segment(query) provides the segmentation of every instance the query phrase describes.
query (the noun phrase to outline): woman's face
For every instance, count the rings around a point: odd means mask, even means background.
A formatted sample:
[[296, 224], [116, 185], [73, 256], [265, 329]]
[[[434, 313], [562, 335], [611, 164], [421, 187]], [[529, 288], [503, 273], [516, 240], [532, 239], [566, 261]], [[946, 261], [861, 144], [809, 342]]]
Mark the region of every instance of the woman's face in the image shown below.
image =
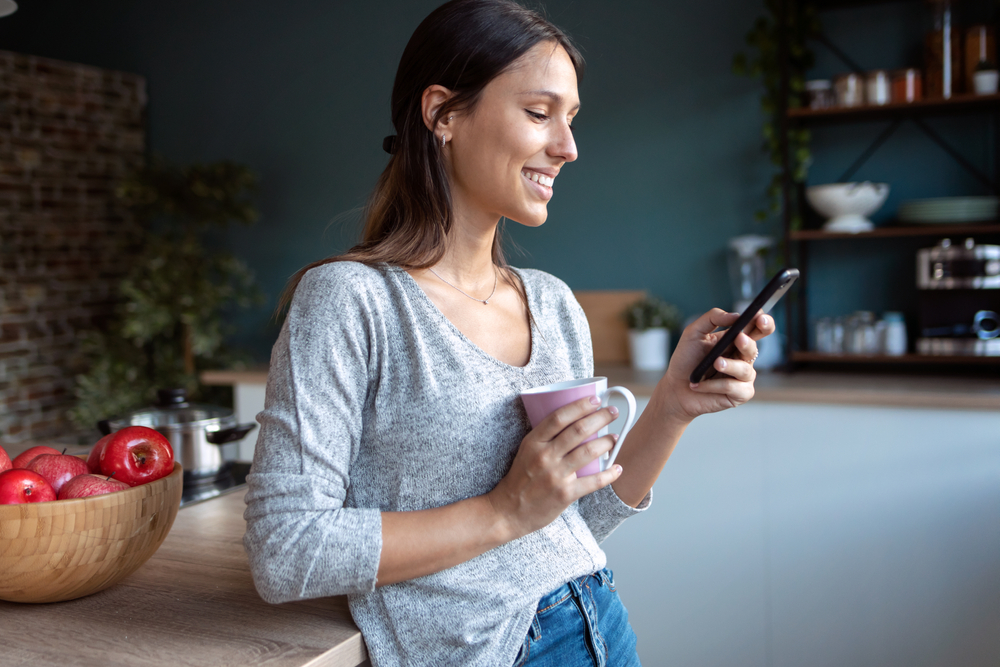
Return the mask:
[[504, 73], [492, 80], [484, 89], [477, 105], [470, 114], [458, 114], [443, 130], [450, 137], [446, 155], [456, 214], [473, 216], [494, 223], [502, 216], [532, 227], [540, 225], [547, 219], [547, 204], [553, 195], [555, 179], [563, 165], [578, 158], [571, 127], [572, 121], [580, 107], [575, 69], [566, 51], [556, 43], [548, 42], [536, 45]]

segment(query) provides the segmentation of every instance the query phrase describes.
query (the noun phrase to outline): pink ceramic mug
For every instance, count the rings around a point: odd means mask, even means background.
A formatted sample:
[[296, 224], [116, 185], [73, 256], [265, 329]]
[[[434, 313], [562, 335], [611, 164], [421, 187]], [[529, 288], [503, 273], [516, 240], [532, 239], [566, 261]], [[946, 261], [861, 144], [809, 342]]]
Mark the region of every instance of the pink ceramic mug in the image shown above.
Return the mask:
[[[636, 416], [636, 406], [634, 396], [627, 388], [619, 386], [607, 388], [607, 377], [594, 377], [586, 379], [566, 381], [533, 388], [520, 393], [533, 429], [554, 411], [577, 400], [590, 396], [600, 397], [602, 407], [606, 407], [611, 393], [616, 392], [623, 396], [629, 404], [625, 424], [612, 451], [600, 457], [577, 471], [578, 478], [607, 470], [612, 465]], [[584, 442], [606, 435], [609, 430], [605, 427]]]

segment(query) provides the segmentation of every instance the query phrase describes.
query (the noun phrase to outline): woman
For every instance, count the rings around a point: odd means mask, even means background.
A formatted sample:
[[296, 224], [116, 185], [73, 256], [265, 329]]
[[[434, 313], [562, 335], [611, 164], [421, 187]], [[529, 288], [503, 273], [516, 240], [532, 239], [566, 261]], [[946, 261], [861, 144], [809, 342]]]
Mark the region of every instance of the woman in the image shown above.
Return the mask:
[[[582, 400], [559, 410], [532, 431], [518, 396], [526, 388], [594, 374], [588, 321], [565, 283], [542, 271], [514, 269], [504, 262], [498, 225], [503, 217], [531, 227], [543, 224], [559, 169], [578, 157], [570, 126], [579, 108], [577, 82], [583, 59], [562, 32], [537, 15], [507, 0], [454, 0], [433, 11], [417, 29], [403, 53], [392, 95], [392, 119], [398, 134], [384, 142], [392, 156], [371, 198], [363, 241], [346, 254], [305, 267], [289, 284], [290, 308], [272, 356], [265, 408], [247, 498], [245, 542], [258, 592], [269, 602], [345, 594], [375, 665], [613, 664], [638, 664], [634, 637], [598, 544], [625, 519], [649, 507], [651, 487], [685, 428], [695, 416], [740, 404], [753, 396], [755, 341], [742, 333], [737, 343], [742, 359], [720, 360], [716, 367], [731, 376], [690, 385], [685, 377], [715, 341], [712, 331], [737, 317], [714, 309], [685, 330], [669, 368], [611, 470], [577, 479], [575, 471], [612, 448], [614, 435], [577, 445], [615, 419], [617, 411]], [[770, 318], [759, 317], [759, 336], [774, 330]]]

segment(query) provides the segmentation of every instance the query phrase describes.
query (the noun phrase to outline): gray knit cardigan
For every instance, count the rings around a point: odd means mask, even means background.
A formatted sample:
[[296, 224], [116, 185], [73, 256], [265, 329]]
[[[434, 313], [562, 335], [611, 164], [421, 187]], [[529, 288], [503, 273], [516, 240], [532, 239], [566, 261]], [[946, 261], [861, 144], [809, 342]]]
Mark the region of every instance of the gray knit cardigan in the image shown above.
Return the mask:
[[269, 603], [347, 594], [353, 618], [361, 630], [374, 665], [510, 665], [515, 659], [541, 596], [565, 582], [604, 567], [607, 560], [599, 545], [621, 522], [649, 506], [649, 495], [636, 510], [623, 503], [609, 486], [574, 503], [548, 526], [439, 573], [375, 588], [382, 543], [380, 511], [417, 511], [488, 493], [507, 472], [520, 443], [531, 428], [518, 394], [529, 387], [593, 375], [592, 345], [586, 317], [566, 284], [551, 275], [537, 270], [516, 269], [525, 286], [533, 321], [530, 359], [524, 368], [501, 363], [470, 341], [439, 310], [405, 270], [383, 264], [375, 268], [352, 262], [335, 262], [308, 271], [300, 282], [272, 355], [264, 410], [258, 417], [261, 427], [248, 484], [245, 543], [257, 591]]

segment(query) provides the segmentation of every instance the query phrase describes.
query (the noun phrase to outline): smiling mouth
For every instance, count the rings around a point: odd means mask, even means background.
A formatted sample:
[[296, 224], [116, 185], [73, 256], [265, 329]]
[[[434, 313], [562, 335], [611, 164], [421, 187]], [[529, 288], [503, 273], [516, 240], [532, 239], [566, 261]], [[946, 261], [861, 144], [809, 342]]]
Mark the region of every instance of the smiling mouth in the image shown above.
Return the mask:
[[521, 172], [527, 179], [544, 186], [552, 188], [554, 182], [554, 178], [543, 175], [536, 172], [532, 172], [523, 170]]

